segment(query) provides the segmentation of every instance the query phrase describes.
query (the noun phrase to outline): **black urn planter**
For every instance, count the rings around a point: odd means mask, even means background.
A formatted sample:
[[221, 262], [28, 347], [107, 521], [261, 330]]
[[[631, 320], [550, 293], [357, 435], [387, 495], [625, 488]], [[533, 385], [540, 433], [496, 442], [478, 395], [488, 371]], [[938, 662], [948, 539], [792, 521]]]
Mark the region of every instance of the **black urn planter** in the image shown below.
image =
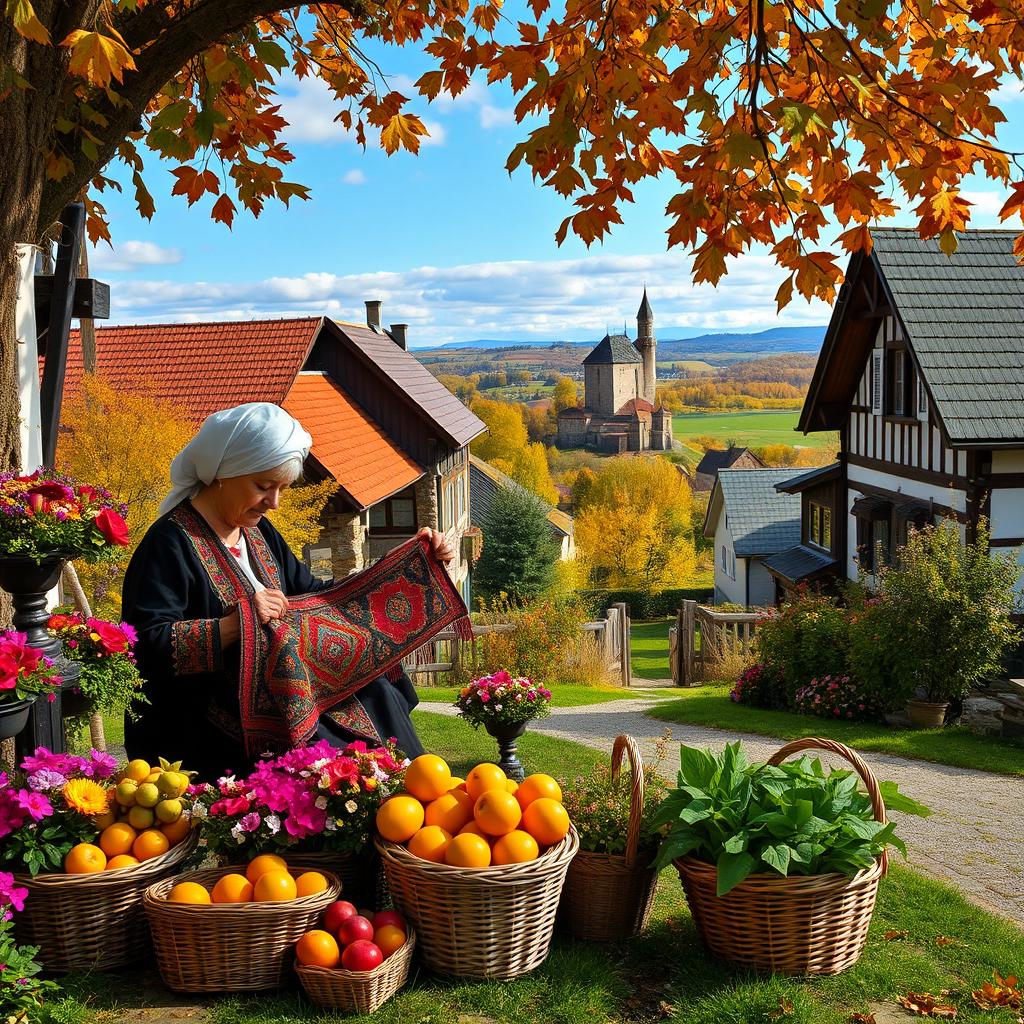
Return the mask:
[[33, 700], [28, 698], [19, 700], [12, 700], [0, 702], [0, 740], [10, 739], [21, 733], [28, 723]]
[[517, 755], [517, 741], [526, 731], [527, 723], [505, 724], [489, 722], [485, 722], [485, 730], [498, 741], [500, 758], [498, 764], [509, 778], [519, 782], [523, 780], [525, 776], [524, 769]]

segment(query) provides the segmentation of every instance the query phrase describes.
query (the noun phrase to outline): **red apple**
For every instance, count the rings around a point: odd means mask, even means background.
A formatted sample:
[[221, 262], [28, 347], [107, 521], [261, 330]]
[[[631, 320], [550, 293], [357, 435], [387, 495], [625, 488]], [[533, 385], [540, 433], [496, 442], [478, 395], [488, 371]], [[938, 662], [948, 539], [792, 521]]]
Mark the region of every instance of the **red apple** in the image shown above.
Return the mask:
[[372, 940], [374, 935], [374, 928], [372, 922], [363, 916], [356, 915], [346, 918], [339, 927], [337, 935], [340, 942], [346, 946], [361, 940]]
[[343, 921], [357, 914], [357, 908], [349, 901], [337, 901], [329, 906], [325, 913], [323, 925], [325, 930], [333, 934], [337, 933]]
[[372, 970], [383, 962], [384, 957], [380, 948], [370, 940], [359, 939], [346, 946], [342, 954], [341, 963], [343, 968], [347, 970], [363, 972]]
[[402, 929], [403, 932], [407, 932], [407, 926], [405, 921], [401, 914], [394, 910], [386, 910], [376, 913], [372, 918], [375, 929], [390, 925]]

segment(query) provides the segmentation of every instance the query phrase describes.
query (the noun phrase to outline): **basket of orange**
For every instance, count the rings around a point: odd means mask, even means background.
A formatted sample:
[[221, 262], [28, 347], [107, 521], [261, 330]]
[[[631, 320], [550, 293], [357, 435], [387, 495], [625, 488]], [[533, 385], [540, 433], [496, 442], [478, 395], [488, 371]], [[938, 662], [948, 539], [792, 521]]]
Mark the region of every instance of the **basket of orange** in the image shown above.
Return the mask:
[[[53, 754], [40, 748], [20, 767], [40, 820], [29, 820], [5, 841], [23, 852], [22, 859], [32, 873], [15, 873], [16, 882], [28, 890], [25, 909], [15, 920], [17, 942], [39, 948], [38, 959], [49, 973], [85, 970], [114, 970], [143, 958], [149, 951], [149, 934], [141, 902], [147, 886], [175, 874], [196, 847], [198, 836], [182, 813], [180, 797], [189, 786], [189, 774], [162, 760], [155, 770], [140, 758], [115, 775], [116, 760], [96, 750], [85, 756]], [[143, 793], [143, 803], [121, 803], [129, 789]], [[56, 777], [66, 780], [56, 788], [43, 788]], [[37, 837], [26, 834], [34, 828]]]
[[329, 907], [319, 927], [304, 934], [295, 946], [296, 972], [307, 995], [317, 1005], [351, 1012], [367, 1014], [375, 1011], [404, 985], [408, 976], [416, 941], [415, 933], [396, 910], [387, 910], [374, 914], [371, 919], [361, 914], [350, 901], [338, 901]]
[[394, 906], [416, 930], [421, 958], [427, 967], [439, 973], [463, 977], [510, 979], [539, 967], [548, 955], [561, 892], [569, 865], [578, 850], [578, 839], [562, 803], [559, 785], [549, 775], [533, 774], [517, 785], [496, 764], [479, 764], [463, 779], [453, 776], [442, 758], [427, 754], [413, 760], [406, 772], [403, 792], [390, 797], [377, 812], [377, 843]]
[[291, 971], [292, 947], [312, 927], [327, 907], [338, 899], [341, 887], [336, 874], [290, 867], [285, 860], [274, 854], [260, 854], [246, 865], [202, 869], [157, 882], [147, 889], [142, 903], [150, 925], [160, 976], [169, 989], [180, 992], [227, 992], [278, 989]]

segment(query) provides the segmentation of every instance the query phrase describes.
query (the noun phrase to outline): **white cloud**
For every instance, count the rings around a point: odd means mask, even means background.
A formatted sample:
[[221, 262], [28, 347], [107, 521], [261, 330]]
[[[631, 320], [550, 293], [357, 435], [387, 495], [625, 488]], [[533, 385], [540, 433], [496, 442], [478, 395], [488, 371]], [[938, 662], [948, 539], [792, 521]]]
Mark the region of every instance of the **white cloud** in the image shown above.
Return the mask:
[[428, 134], [419, 138], [422, 146], [444, 145], [446, 138], [446, 128], [439, 122], [423, 118], [422, 122]]
[[355, 133], [346, 130], [342, 124], [335, 119], [343, 108], [322, 79], [312, 75], [300, 80], [292, 74], [281, 75], [278, 85], [281, 106], [280, 115], [289, 123], [282, 133], [287, 142], [336, 143], [355, 140]]
[[367, 179], [363, 171], [359, 169], [352, 169], [344, 174], [341, 179], [344, 184], [353, 185], [361, 185], [366, 183]]
[[992, 95], [992, 101], [999, 107], [1024, 99], [1024, 84], [1018, 79], [1011, 77], [1003, 80]]
[[113, 272], [131, 272], [145, 266], [168, 265], [180, 263], [182, 259], [182, 251], [172, 247], [163, 247], [151, 242], [136, 240], [127, 240], [115, 244], [113, 250], [105, 244], [92, 247], [89, 254], [90, 272], [97, 270]]
[[643, 287], [647, 286], [660, 336], [667, 338], [681, 331], [760, 330], [775, 326], [824, 324], [831, 309], [821, 301], [809, 305], [799, 298], [777, 316], [774, 295], [783, 275], [767, 254], [750, 254], [735, 262], [717, 289], [690, 283], [690, 256], [681, 252], [625, 256], [606, 254], [566, 260], [488, 262], [447, 267], [422, 266], [405, 271], [379, 271], [342, 275], [318, 272], [246, 282], [141, 281], [116, 293], [112, 317], [119, 322], [185, 321], [325, 314], [340, 320], [363, 321], [365, 299], [383, 299], [385, 322], [408, 322], [413, 346], [479, 338], [565, 340], [592, 340], [625, 321], [632, 333]]
[[971, 227], [983, 226], [982, 221], [997, 223], [999, 212], [1008, 197], [1008, 193], [1003, 193], [984, 190], [971, 191], [964, 189], [961, 193], [961, 197], [971, 203]]

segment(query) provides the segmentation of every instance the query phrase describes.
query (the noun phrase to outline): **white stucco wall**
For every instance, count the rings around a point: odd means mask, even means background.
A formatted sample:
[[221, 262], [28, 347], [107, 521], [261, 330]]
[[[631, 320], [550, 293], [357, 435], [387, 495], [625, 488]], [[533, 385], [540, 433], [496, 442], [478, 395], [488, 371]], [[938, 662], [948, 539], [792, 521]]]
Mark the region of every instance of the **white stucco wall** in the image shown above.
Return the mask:
[[[723, 505], [720, 509], [715, 525], [714, 537], [715, 549], [715, 604], [729, 602], [741, 605], [745, 603], [746, 572], [746, 559], [736, 558], [733, 538], [728, 528], [726, 512]], [[722, 549], [724, 545], [728, 563], [730, 570], [735, 562], [735, 579], [722, 568]]]
[[749, 602], [744, 598], [738, 603], [748, 603], [752, 607], [766, 607], [774, 605], [776, 593], [776, 582], [774, 578], [765, 567], [761, 559], [751, 558], [747, 567], [749, 575]]

